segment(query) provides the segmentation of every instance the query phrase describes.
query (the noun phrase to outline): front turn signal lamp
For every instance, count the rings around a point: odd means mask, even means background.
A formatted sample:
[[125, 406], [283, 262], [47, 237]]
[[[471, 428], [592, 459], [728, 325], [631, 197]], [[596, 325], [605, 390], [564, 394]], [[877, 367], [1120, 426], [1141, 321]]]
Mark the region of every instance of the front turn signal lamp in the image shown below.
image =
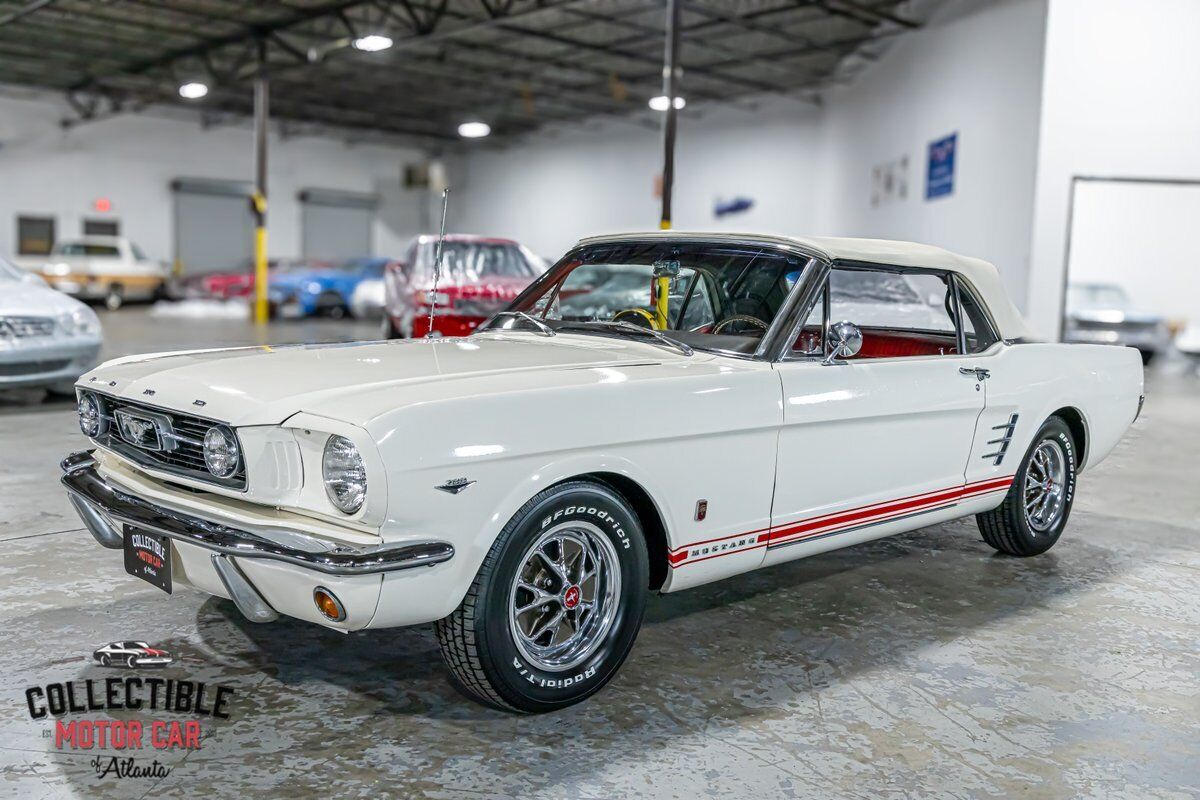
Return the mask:
[[338, 598], [329, 590], [324, 587], [319, 586], [314, 589], [313, 596], [314, 602], [319, 612], [330, 621], [341, 622], [345, 620], [347, 615], [343, 606]]

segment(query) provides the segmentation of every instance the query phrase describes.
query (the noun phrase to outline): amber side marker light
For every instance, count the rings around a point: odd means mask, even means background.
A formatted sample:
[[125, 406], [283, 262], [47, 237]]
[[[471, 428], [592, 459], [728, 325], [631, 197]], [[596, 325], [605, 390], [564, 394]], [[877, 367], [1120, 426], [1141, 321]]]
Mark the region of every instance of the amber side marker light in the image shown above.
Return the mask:
[[333, 622], [340, 622], [346, 620], [346, 613], [341, 603], [334, 594], [324, 587], [319, 586], [314, 589], [313, 596], [315, 605], [322, 615]]

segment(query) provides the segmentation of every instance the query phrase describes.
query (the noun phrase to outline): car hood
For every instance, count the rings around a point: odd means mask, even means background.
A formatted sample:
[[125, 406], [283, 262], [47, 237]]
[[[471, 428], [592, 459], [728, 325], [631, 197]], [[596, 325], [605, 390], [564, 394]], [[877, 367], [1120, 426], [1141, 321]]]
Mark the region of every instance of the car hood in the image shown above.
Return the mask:
[[301, 411], [361, 425], [407, 402], [405, 388], [438, 381], [440, 395], [447, 397], [478, 390], [475, 386], [460, 388], [459, 379], [490, 374], [517, 372], [537, 373], [537, 380], [545, 384], [547, 371], [654, 363], [683, 357], [650, 343], [590, 335], [563, 335], [550, 338], [521, 333], [487, 333], [466, 338], [406, 340], [195, 351], [123, 358], [108, 362], [82, 377], [79, 385], [131, 400], [226, 421], [234, 425], [276, 424]]
[[8, 281], [0, 280], [0, 315], [33, 316], [55, 316], [73, 311], [82, 306], [80, 302], [56, 290], [34, 284], [29, 284], [18, 281]]

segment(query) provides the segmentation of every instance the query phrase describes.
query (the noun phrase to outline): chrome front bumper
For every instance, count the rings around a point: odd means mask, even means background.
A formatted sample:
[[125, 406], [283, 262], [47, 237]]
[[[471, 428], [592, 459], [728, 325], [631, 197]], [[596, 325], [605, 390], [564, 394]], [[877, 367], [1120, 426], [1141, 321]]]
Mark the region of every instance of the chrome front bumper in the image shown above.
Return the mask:
[[[91, 451], [77, 452], [63, 460], [61, 481], [81, 518], [96, 540], [105, 547], [116, 549], [123, 547], [122, 525], [127, 524], [143, 530], [206, 549], [218, 556], [232, 556], [242, 559], [263, 559], [295, 565], [328, 575], [355, 576], [390, 572], [440, 564], [452, 558], [455, 550], [450, 543], [433, 541], [384, 544], [365, 547], [338, 545], [301, 531], [251, 532], [154, 504], [114, 486], [99, 475]], [[219, 571], [218, 558], [213, 557]]]

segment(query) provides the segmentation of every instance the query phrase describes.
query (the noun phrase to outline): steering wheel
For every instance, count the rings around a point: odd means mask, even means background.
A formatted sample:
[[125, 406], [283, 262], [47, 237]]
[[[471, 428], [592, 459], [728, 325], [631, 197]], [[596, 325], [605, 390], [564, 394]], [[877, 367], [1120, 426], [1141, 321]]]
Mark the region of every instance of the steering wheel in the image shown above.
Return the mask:
[[759, 318], [750, 315], [742, 314], [737, 314], [729, 317], [716, 324], [710, 332], [715, 335], [720, 334], [725, 327], [735, 323], [745, 323], [760, 328], [764, 333], [768, 330], [769, 324]]

